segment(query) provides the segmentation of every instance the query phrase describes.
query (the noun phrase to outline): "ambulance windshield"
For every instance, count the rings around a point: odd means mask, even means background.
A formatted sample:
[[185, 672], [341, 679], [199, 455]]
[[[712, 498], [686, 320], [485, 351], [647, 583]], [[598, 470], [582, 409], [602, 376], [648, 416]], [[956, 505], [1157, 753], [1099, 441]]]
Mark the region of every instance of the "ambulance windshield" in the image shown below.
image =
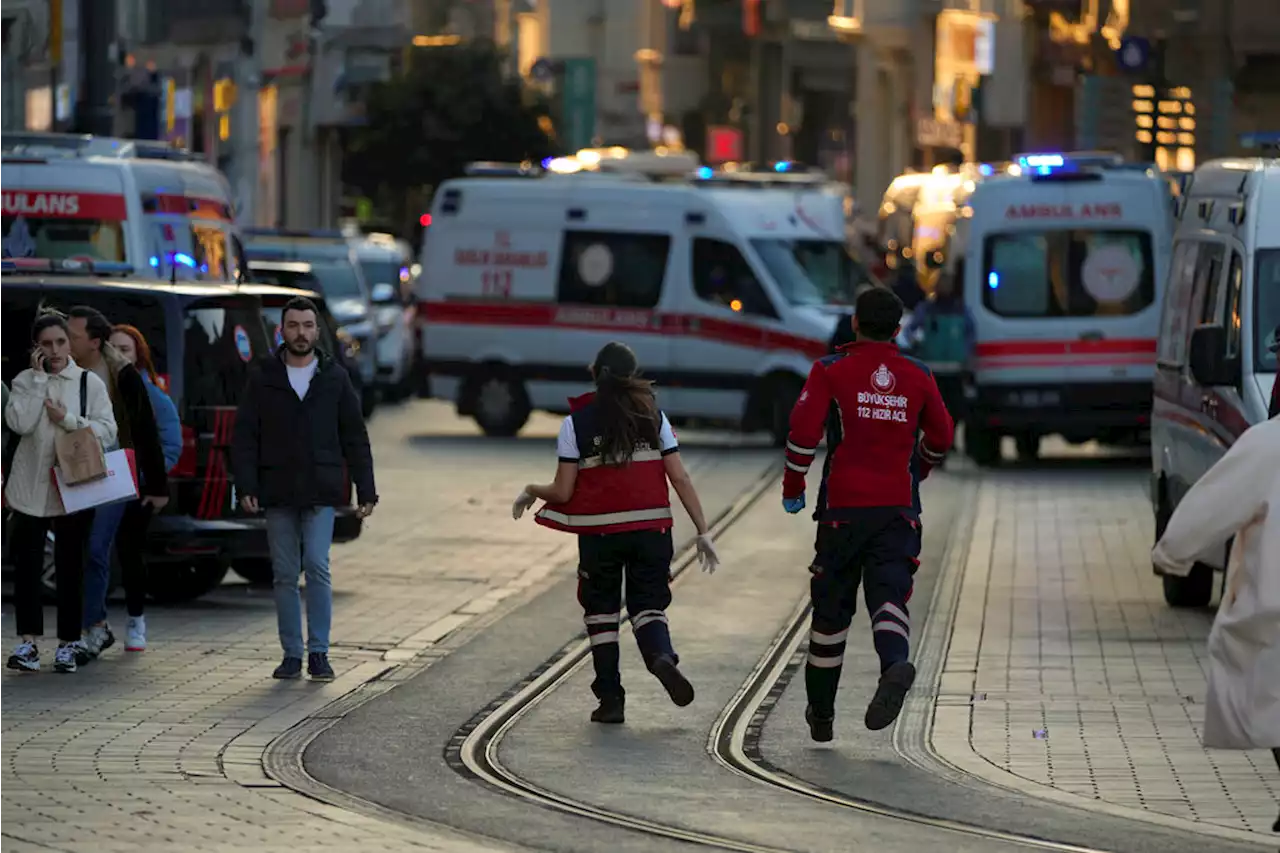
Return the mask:
[[774, 238], [752, 240], [752, 245], [784, 297], [793, 305], [852, 304], [861, 285], [875, 283], [867, 270], [851, 256], [843, 244], [837, 241]]
[[70, 259], [121, 262], [126, 260], [122, 222], [108, 219], [46, 218], [5, 214], [0, 225], [0, 232], [3, 236], [3, 258], [36, 258], [58, 260]]
[[1066, 230], [1022, 231], [989, 236], [985, 241], [982, 289], [984, 307], [997, 315], [1014, 318], [1125, 316], [1139, 313], [1155, 303], [1155, 285], [1151, 235], [1144, 230]]

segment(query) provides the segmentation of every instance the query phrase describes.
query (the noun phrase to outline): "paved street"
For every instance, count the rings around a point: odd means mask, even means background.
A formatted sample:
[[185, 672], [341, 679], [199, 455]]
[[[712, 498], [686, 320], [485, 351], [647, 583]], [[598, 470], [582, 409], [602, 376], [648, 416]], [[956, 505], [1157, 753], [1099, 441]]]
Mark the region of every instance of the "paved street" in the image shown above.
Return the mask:
[[[148, 614], [150, 647], [143, 655], [125, 654], [118, 646], [73, 676], [3, 674], [3, 850], [106, 851], [349, 849], [377, 838], [382, 849], [446, 849], [378, 821], [339, 812], [298, 796], [263, 774], [262, 753], [268, 742], [372, 678], [389, 681], [403, 663], [437, 657], [558, 574], [572, 576], [565, 563], [573, 553], [573, 540], [535, 525], [510, 521], [509, 504], [524, 484], [553, 474], [556, 418], [537, 418], [518, 441], [490, 441], [439, 404], [415, 402], [399, 409], [382, 409], [371, 422], [382, 505], [358, 541], [334, 550], [335, 609], [332, 660], [339, 678], [329, 685], [272, 681], [270, 673], [280, 657], [270, 591], [231, 581], [216, 593], [183, 608], [154, 609]], [[777, 460], [769, 450], [724, 451], [719, 444], [688, 440], [685, 455], [711, 514], [718, 513]], [[114, 609], [113, 622], [124, 624], [123, 608]], [[453, 842], [448, 850], [483, 849]], [[690, 535], [684, 518], [678, 533]]]
[[1001, 472], [982, 483], [965, 563], [955, 630], [943, 674], [943, 694], [964, 699], [939, 706], [932, 744], [946, 760], [989, 781], [1068, 802], [1085, 802], [1119, 815], [1141, 812], [1168, 825], [1240, 840], [1270, 832], [1280, 794], [1280, 774], [1268, 752], [1210, 751], [1200, 747], [1211, 612], [1167, 608], [1148, 558], [1153, 534], [1146, 472], [1094, 466], [1043, 474]]
[[712, 577], [692, 571], [678, 580], [671, 616], [677, 646], [699, 693], [686, 710], [672, 707], [623, 638], [628, 725], [606, 731], [585, 721], [592, 704], [579, 652], [580, 616], [573, 598], [572, 539], [508, 517], [510, 501], [522, 483], [550, 475], [555, 418], [537, 418], [517, 441], [489, 441], [438, 404], [417, 402], [379, 412], [371, 423], [383, 503], [359, 541], [335, 549], [334, 683], [271, 681], [278, 653], [270, 591], [233, 581], [198, 603], [149, 613], [153, 648], [139, 656], [114, 650], [73, 677], [5, 673], [3, 680], [3, 850], [107, 851], [508, 850], [655, 850], [846, 851], [855, 837], [886, 851], [1078, 849], [1159, 853], [1275, 849], [1269, 829], [1280, 782], [1266, 754], [1209, 753], [1198, 746], [1204, 639], [1212, 614], [1165, 609], [1145, 558], [1151, 535], [1141, 466], [1074, 460], [980, 475], [958, 463], [926, 483], [925, 551], [911, 606], [920, 679], [894, 731], [867, 733], [860, 720], [876, 676], [864, 613], [852, 632], [833, 745], [809, 743], [802, 717], [803, 609], [813, 523], [778, 511], [774, 484], [755, 505], [748, 498], [778, 462], [777, 451], [736, 437], [682, 433], [685, 454], [711, 516], [730, 511], [719, 539], [724, 568]]

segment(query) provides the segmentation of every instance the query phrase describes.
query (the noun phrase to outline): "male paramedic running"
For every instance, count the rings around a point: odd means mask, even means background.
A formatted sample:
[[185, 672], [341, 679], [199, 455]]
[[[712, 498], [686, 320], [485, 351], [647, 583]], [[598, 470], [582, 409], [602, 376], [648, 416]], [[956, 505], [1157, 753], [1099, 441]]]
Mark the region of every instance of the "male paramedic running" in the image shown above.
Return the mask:
[[864, 581], [864, 597], [871, 616], [874, 643], [881, 665], [880, 683], [864, 717], [869, 730], [884, 729], [896, 719], [916, 674], [909, 660], [909, 626], [907, 602], [911, 593], [919, 521], [913, 498], [912, 456], [916, 454], [921, 479], [946, 456], [953, 439], [953, 425], [931, 373], [919, 362], [902, 356], [893, 341], [899, 331], [904, 306], [892, 292], [875, 288], [858, 297], [854, 320], [855, 342], [816, 362], [792, 413], [783, 484], [783, 506], [792, 514], [804, 508], [805, 476], [814, 459], [832, 402], [839, 408], [843, 440], [832, 450], [811, 580], [813, 613], [806, 671], [807, 720], [814, 741], [832, 740], [835, 703], [847, 635], [855, 611], [858, 582]]

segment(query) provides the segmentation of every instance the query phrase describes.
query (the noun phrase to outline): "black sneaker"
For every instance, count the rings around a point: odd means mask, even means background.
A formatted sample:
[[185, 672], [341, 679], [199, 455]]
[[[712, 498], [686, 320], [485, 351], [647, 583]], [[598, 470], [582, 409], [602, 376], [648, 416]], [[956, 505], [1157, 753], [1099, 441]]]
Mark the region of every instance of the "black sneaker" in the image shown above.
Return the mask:
[[892, 724], [900, 714], [906, 694], [913, 684], [916, 672], [914, 665], [909, 662], [903, 661], [891, 665], [880, 678], [876, 692], [867, 709], [865, 717], [865, 724], [869, 730], [880, 730]]
[[285, 656], [278, 667], [273, 671], [273, 678], [280, 679], [296, 679], [301, 676], [302, 666], [302, 662], [301, 658], [289, 657]]
[[679, 670], [672, 658], [666, 655], [661, 655], [654, 660], [650, 670], [665, 688], [673, 702], [678, 706], [683, 707], [689, 705], [695, 698], [694, 688], [691, 684]]
[[308, 656], [308, 662], [307, 666], [308, 674], [312, 680], [319, 681], [333, 681], [336, 676], [327, 658], [327, 653], [310, 653]]
[[833, 728], [834, 716], [828, 717], [820, 717], [811, 706], [806, 706], [805, 719], [809, 727], [812, 740], [819, 742], [829, 742], [833, 740]]
[[598, 708], [591, 713], [590, 721], [605, 724], [622, 724], [625, 720], [625, 699], [621, 696], [605, 696], [600, 701]]

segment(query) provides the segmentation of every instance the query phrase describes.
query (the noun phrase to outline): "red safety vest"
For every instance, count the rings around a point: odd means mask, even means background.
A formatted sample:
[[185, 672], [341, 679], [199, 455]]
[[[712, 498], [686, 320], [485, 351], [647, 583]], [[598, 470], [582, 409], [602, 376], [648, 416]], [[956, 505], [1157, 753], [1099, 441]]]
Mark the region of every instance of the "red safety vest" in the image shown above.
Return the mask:
[[579, 470], [573, 494], [569, 501], [561, 504], [545, 504], [535, 515], [537, 523], [553, 529], [579, 534], [601, 534], [640, 530], [667, 530], [673, 525], [667, 478], [660, 448], [639, 448], [626, 465], [605, 465], [599, 452], [594, 450], [599, 444], [598, 411], [594, 403], [594, 393], [569, 400], [579, 452]]

